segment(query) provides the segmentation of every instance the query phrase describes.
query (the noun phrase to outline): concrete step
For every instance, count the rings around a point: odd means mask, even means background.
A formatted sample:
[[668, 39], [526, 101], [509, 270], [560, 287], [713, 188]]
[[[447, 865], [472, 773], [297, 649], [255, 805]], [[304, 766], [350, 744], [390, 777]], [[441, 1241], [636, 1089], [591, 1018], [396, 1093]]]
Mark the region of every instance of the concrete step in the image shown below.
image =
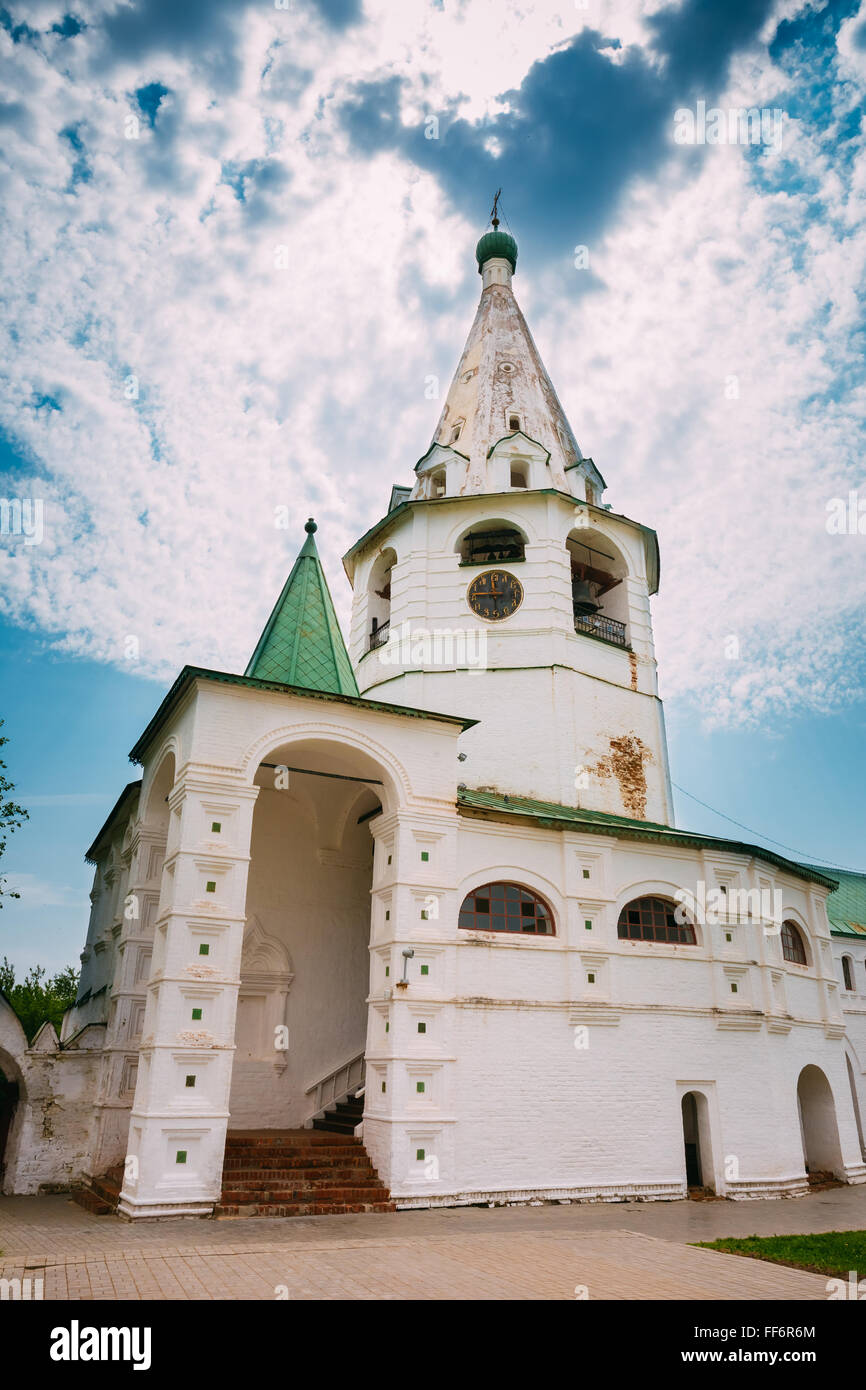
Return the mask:
[[366, 1185], [357, 1185], [342, 1187], [334, 1186], [315, 1189], [274, 1186], [259, 1189], [224, 1187], [221, 1199], [222, 1204], [280, 1204], [289, 1203], [340, 1204], [388, 1202], [389, 1193], [379, 1182]]
[[72, 1198], [75, 1203], [92, 1214], [99, 1216], [112, 1214], [116, 1206], [111, 1202], [99, 1196], [89, 1188], [76, 1189], [72, 1194]]
[[242, 1218], [259, 1216], [279, 1218], [283, 1217], [392, 1212], [397, 1210], [395, 1204], [387, 1201], [380, 1202], [346, 1204], [300, 1203], [276, 1204], [220, 1204], [214, 1208], [214, 1216], [218, 1219]]

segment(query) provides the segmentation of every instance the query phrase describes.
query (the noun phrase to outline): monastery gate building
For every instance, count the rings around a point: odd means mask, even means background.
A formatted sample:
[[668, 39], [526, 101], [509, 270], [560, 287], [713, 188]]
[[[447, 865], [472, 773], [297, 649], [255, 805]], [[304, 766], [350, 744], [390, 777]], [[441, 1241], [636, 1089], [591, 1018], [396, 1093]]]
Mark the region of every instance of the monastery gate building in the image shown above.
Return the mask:
[[386, 515], [344, 557], [354, 596], [347, 649], [317, 554], [314, 522], [244, 675], [185, 667], [131, 753], [143, 776], [125, 789], [88, 853], [96, 869], [79, 996], [58, 1037], [47, 1023], [30, 1045], [0, 997], [0, 1067], [14, 1088], [5, 1124], [4, 1192], [36, 1192], [79, 1185], [118, 1166], [119, 1212], [130, 1218], [240, 1211], [350, 1210], [542, 1199], [674, 1199], [697, 1186], [731, 1198], [802, 1195], [819, 1173], [848, 1182], [866, 1181], [866, 876], [798, 864], [761, 848], [675, 828], [649, 605], [660, 575], [656, 533], [606, 504], [604, 478], [579, 448], [512, 292], [518, 247], [496, 226], [478, 242], [481, 301], [430, 447], [416, 466], [413, 486], [394, 486]]

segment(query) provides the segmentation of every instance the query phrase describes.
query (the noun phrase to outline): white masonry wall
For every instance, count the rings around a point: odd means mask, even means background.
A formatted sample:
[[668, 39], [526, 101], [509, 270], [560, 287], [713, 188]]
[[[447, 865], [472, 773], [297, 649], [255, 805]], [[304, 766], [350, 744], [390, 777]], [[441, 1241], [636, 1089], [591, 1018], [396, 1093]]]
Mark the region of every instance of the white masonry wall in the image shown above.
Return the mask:
[[[376, 1078], [403, 1096], [414, 1123], [401, 1123], [391, 1162], [391, 1192], [401, 1205], [551, 1197], [678, 1197], [686, 1194], [681, 1097], [691, 1089], [706, 1097], [710, 1126], [710, 1180], [718, 1193], [733, 1197], [792, 1194], [806, 1190], [796, 1084], [804, 1065], [821, 1067], [833, 1090], [844, 1168], [849, 1181], [866, 1178], [846, 1071], [844, 1028], [821, 889], [748, 858], [520, 827], [460, 817], [458, 904], [469, 889], [497, 879], [524, 883], [549, 901], [557, 923], [556, 938], [515, 937], [457, 930], [456, 910], [414, 927], [410, 987], [400, 998], [386, 999], [381, 979], [372, 987], [391, 1023], [393, 1063], [368, 1054], [371, 1104], [377, 1107]], [[636, 896], [696, 889], [699, 884], [780, 889], [786, 917], [795, 918], [808, 940], [811, 964], [801, 968], [783, 961], [777, 932], [747, 920], [700, 928], [697, 947], [619, 941], [616, 923], [621, 907]], [[424, 1035], [417, 1034], [417, 1018], [426, 1019]], [[419, 962], [431, 963], [423, 980]]]

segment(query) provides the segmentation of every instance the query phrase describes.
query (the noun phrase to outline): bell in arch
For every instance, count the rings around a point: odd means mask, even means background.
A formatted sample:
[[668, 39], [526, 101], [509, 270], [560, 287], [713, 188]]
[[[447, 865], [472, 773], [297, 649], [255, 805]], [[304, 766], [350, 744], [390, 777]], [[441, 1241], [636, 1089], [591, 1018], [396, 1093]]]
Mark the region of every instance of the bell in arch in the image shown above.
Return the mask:
[[601, 606], [592, 594], [589, 582], [584, 578], [573, 578], [572, 583], [573, 608], [576, 615], [591, 616], [597, 613]]

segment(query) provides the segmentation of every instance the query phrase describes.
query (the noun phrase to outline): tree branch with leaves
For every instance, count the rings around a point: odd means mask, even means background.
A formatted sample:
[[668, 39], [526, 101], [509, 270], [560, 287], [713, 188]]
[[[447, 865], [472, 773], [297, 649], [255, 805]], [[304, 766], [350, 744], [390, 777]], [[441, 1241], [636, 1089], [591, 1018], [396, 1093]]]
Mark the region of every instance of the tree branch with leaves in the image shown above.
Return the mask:
[[[12, 799], [9, 794], [15, 791], [14, 783], [8, 778], [6, 764], [0, 757], [0, 860], [5, 855], [8, 835], [21, 827], [25, 821], [29, 819], [29, 812]], [[3, 905], [3, 897], [20, 898], [20, 893], [6, 888], [6, 876], [0, 872], [0, 909]], [[0, 749], [9, 742], [7, 737], [0, 735]], [[6, 721], [0, 720], [0, 730]]]

